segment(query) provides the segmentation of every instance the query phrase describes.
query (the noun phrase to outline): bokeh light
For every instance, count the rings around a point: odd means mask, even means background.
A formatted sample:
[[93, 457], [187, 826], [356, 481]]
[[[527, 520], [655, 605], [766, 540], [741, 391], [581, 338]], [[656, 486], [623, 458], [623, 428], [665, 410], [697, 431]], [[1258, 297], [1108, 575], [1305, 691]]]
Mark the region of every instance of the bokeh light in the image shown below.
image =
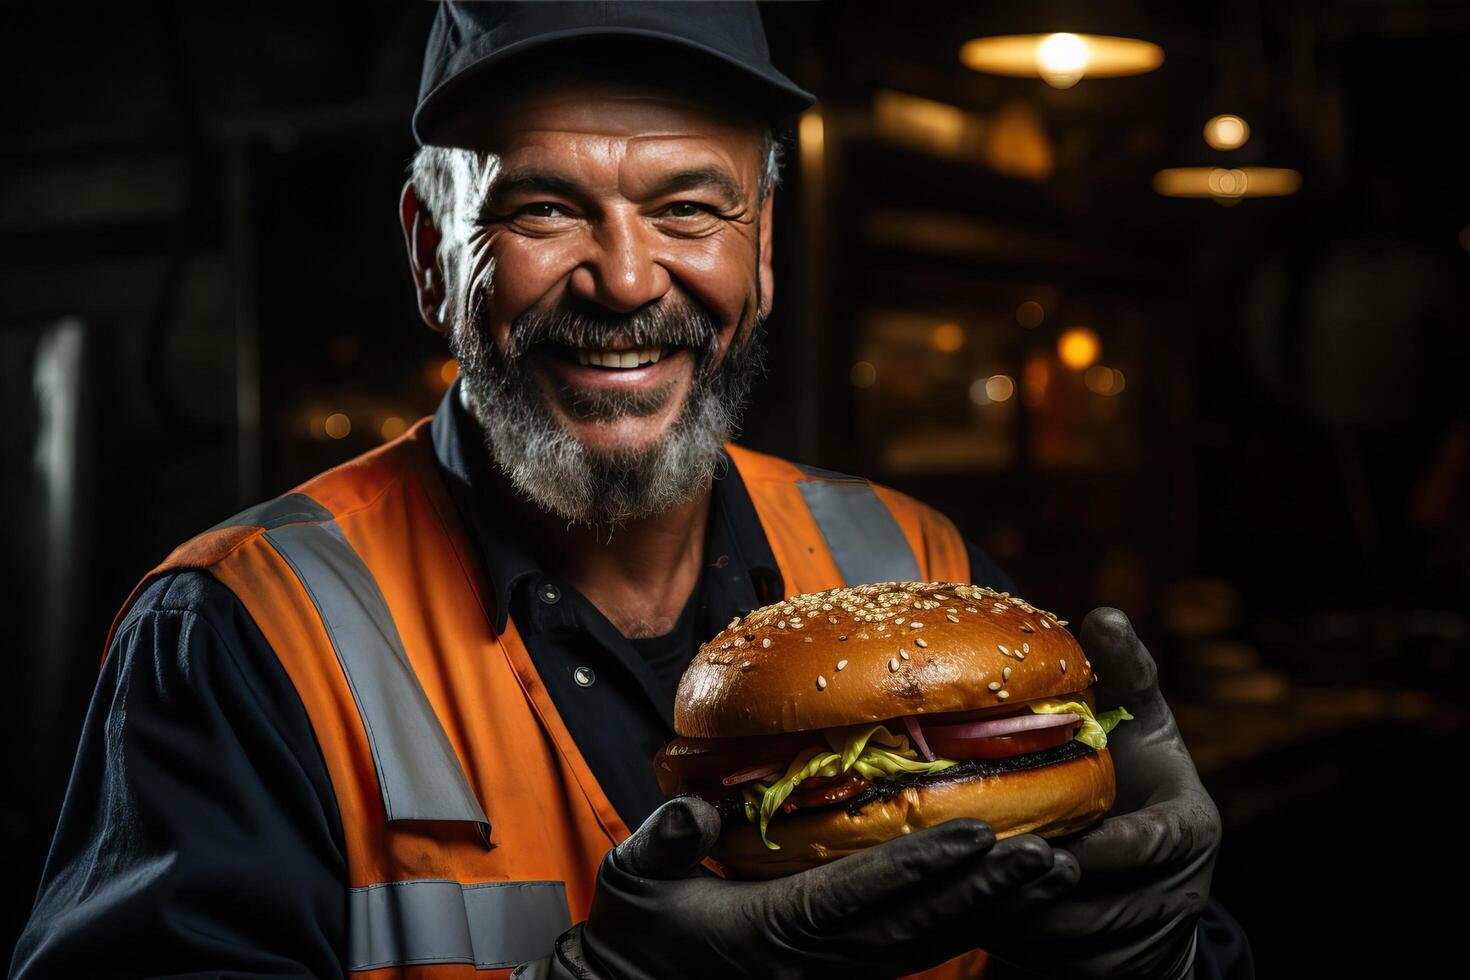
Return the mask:
[[1212, 117], [1204, 126], [1204, 138], [1208, 145], [1217, 150], [1234, 150], [1242, 146], [1248, 141], [1250, 134], [1250, 127], [1243, 118], [1232, 114], [1223, 114]]
[[1073, 370], [1082, 370], [1095, 363], [1101, 353], [1101, 343], [1096, 333], [1087, 327], [1073, 327], [1064, 332], [1060, 337], [1058, 343], [1058, 356], [1062, 363]]
[[1004, 402], [1010, 399], [1015, 391], [1015, 384], [1012, 378], [1003, 374], [998, 374], [992, 376], [985, 381], [985, 393], [992, 402]]
[[350, 434], [352, 428], [351, 421], [348, 416], [342, 413], [333, 413], [324, 420], [323, 427], [326, 435], [333, 439], [344, 439]]
[[876, 382], [877, 376], [876, 368], [872, 363], [865, 361], [859, 361], [852, 366], [850, 374], [851, 383], [858, 388], [869, 388]]
[[1045, 318], [1046, 312], [1041, 303], [1032, 300], [1028, 300], [1021, 303], [1016, 309], [1015, 316], [1019, 325], [1029, 329], [1033, 329], [1041, 325]]
[[407, 422], [399, 416], [390, 416], [381, 422], [380, 435], [386, 441], [390, 441], [402, 435], [407, 430]]
[[956, 323], [948, 322], [937, 325], [933, 330], [930, 337], [931, 345], [940, 352], [949, 353], [955, 352], [963, 346], [965, 338], [963, 329]]

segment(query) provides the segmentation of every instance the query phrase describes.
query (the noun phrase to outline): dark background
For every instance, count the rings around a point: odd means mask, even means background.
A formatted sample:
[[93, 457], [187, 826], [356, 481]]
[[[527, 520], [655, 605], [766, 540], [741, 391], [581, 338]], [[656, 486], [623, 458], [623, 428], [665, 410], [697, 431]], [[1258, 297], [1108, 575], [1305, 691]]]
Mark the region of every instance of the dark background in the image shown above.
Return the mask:
[[[1215, 890], [1249, 930], [1263, 976], [1451, 965], [1463, 958], [1450, 920], [1462, 871], [1457, 784], [1464, 767], [1470, 512], [1467, 310], [1470, 222], [1465, 100], [1470, 91], [1470, 6], [1427, 2], [1255, 2], [1235, 4], [776, 3], [764, 9], [776, 63], [822, 98], [821, 115], [804, 123], [777, 200], [777, 302], [770, 324], [772, 367], [747, 418], [746, 445], [886, 481], [940, 507], [1014, 573], [1027, 597], [1075, 621], [1098, 603], [1125, 608], [1160, 662], [1166, 690], [1227, 826]], [[0, 951], [19, 929], [31, 903], [109, 621], [139, 576], [190, 535], [357, 452], [432, 409], [445, 384], [443, 343], [418, 320], [397, 226], [396, 200], [413, 147], [407, 129], [432, 3], [8, 5], [0, 21], [5, 78], [0, 134], [0, 354], [7, 646]], [[959, 64], [958, 46], [977, 35], [1056, 30], [1148, 37], [1166, 50], [1159, 71], [1054, 90], [1039, 80], [983, 76]], [[1304, 175], [1299, 194], [1222, 203], [1161, 197], [1150, 184], [1161, 167], [1290, 166]], [[1126, 386], [1058, 363], [1058, 341], [1071, 327], [1089, 328]], [[1204, 120], [1228, 110], [1250, 121], [1251, 141], [1229, 154], [1205, 146]], [[345, 438], [327, 435], [332, 413], [351, 421]]]

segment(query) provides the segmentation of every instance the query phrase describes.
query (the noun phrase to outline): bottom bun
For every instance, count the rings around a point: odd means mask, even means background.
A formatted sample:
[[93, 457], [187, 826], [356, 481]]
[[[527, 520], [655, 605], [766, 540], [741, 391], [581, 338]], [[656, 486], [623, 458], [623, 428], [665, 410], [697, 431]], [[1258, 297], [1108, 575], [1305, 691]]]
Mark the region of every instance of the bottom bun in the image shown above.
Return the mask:
[[767, 849], [756, 826], [743, 822], [722, 834], [711, 855], [739, 879], [770, 879], [809, 869], [902, 835], [957, 818], [973, 818], [987, 821], [998, 839], [1026, 833], [1055, 837], [1077, 831], [1097, 821], [1112, 807], [1115, 797], [1115, 774], [1109, 750], [1105, 749], [1040, 768], [904, 788], [888, 799], [867, 804], [855, 816], [840, 804], [813, 811], [777, 815], [768, 826], [768, 836], [780, 849]]

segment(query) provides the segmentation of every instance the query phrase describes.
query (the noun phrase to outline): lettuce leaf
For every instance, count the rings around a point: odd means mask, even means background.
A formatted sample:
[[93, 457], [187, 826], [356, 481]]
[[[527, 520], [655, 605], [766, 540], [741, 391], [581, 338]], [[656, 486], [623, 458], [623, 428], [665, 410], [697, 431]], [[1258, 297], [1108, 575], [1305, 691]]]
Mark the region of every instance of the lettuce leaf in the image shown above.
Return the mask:
[[[831, 777], [853, 770], [866, 777], [891, 776], [901, 772], [930, 774], [957, 764], [950, 760], [920, 761], [905, 735], [896, 735], [880, 724], [829, 729], [822, 733], [832, 751], [824, 751], [819, 747], [804, 749], [794, 758], [781, 778], [770, 784], [757, 782], [744, 792], [746, 819], [758, 822], [763, 844], [773, 851], [781, 848], [767, 837], [768, 822], [802, 781], [815, 777]], [[761, 796], [757, 807], [753, 798], [757, 792]]]
[[1034, 713], [1046, 714], [1075, 713], [1081, 718], [1081, 728], [1075, 739], [1098, 751], [1107, 746], [1107, 734], [1123, 720], [1132, 720], [1132, 716], [1123, 706], [1096, 717], [1086, 702], [1047, 700], [1030, 703]]

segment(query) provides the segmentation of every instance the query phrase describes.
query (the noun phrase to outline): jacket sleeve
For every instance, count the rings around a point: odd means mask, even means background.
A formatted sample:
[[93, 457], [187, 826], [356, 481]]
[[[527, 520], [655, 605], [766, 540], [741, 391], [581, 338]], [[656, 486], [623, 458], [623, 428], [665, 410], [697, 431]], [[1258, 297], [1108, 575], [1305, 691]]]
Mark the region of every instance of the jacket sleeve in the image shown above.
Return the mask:
[[188, 572], [161, 578], [141, 595], [114, 636], [86, 717], [73, 772], [31, 917], [15, 949], [11, 976], [151, 976], [181, 974], [209, 976], [340, 975], [345, 938], [346, 869], [340, 821], [328, 776], [303, 705], [268, 644], [235, 596], [206, 573]]

